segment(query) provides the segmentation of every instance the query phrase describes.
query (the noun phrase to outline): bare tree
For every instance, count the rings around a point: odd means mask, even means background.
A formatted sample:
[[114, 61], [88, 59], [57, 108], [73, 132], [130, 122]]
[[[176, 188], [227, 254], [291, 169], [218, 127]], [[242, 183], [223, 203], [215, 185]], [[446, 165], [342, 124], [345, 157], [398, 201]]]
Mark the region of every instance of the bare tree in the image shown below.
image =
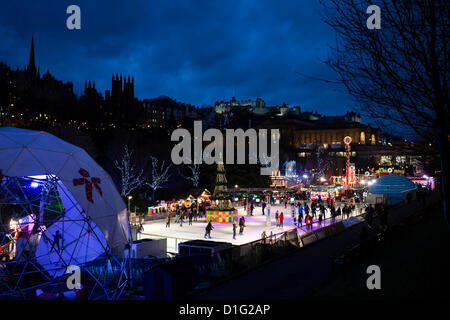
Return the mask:
[[127, 196], [135, 189], [143, 185], [145, 181], [143, 173], [143, 169], [138, 172], [132, 162], [132, 151], [130, 152], [127, 145], [125, 145], [123, 153], [118, 162], [116, 159], [115, 164], [117, 168], [121, 174], [121, 196]]
[[200, 164], [194, 164], [186, 166], [188, 167], [190, 171], [190, 175], [188, 176], [185, 175], [181, 173], [181, 174], [186, 180], [190, 180], [195, 188], [197, 188], [198, 187], [200, 178], [201, 166]]
[[171, 169], [171, 164], [166, 165], [164, 160], [159, 167], [158, 163], [159, 161], [156, 157], [152, 156], [151, 155], [152, 167], [152, 179], [150, 183], [146, 181], [146, 184], [153, 190], [153, 194], [152, 198], [154, 202], [155, 198], [155, 194], [156, 190], [164, 187], [168, 181], [171, 176], [171, 172], [168, 171]]
[[447, 198], [449, 183], [448, 163], [449, 159], [449, 108], [448, 104], [449, 54], [448, 46], [449, 40], [448, 22], [450, 4], [449, 0], [405, 0], [393, 1], [381, 0], [377, 2], [381, 10], [381, 29], [369, 29], [365, 23], [370, 16], [366, 12], [372, 1], [366, 0], [329, 0], [322, 1], [324, 21], [337, 32], [337, 42], [332, 54], [326, 63], [339, 74], [339, 81], [344, 84], [351, 95], [357, 99], [363, 109], [371, 118], [376, 119], [405, 128], [417, 136], [438, 145], [441, 164], [441, 190], [443, 197], [445, 218], [449, 229], [450, 225]]

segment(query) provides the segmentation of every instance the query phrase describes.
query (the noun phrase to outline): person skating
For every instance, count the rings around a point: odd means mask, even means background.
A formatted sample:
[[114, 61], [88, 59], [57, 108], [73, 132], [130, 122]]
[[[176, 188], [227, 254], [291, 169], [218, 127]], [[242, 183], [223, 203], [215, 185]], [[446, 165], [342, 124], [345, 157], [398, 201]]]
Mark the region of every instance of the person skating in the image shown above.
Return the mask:
[[278, 227], [280, 223], [279, 220], [279, 214], [277, 209], [275, 216], [276, 220], [276, 226]]
[[262, 215], [265, 215], [265, 211], [264, 213], [266, 206], [266, 204], [264, 200], [263, 200], [261, 205], [262, 209]]
[[212, 225], [211, 221], [209, 221], [205, 229], [206, 230], [204, 238], [208, 238], [211, 239], [211, 235], [210, 234], [212, 229], [214, 229], [214, 227]]
[[299, 202], [298, 211], [298, 218], [303, 217], [303, 213], [304, 209], [303, 205], [300, 203]]
[[320, 228], [322, 225], [323, 214], [321, 213], [320, 212], [318, 220]]
[[236, 231], [237, 227], [235, 219], [233, 222], [233, 227], [232, 225], [233, 229], [233, 238], [235, 241], [236, 237]]
[[305, 203], [304, 208], [306, 217], [308, 214], [309, 216], [310, 211], [310, 208], [306, 202]]
[[308, 214], [307, 216], [306, 214], [305, 220], [305, 224], [307, 228], [307, 229], [311, 230], [312, 228], [312, 217]]
[[309, 221], [309, 225], [311, 232], [313, 229], [313, 222], [314, 224], [313, 218], [314, 217], [310, 216]]
[[141, 233], [144, 231], [144, 228], [142, 223], [140, 221], [138, 228], [138, 232]]
[[280, 227], [284, 227], [283, 226], [284, 215], [282, 211], [279, 217], [280, 221]]
[[184, 216], [183, 211], [182, 213], [181, 211], [179, 220], [180, 222], [180, 227], [182, 227]]
[[253, 202], [251, 202], [250, 207], [250, 215], [253, 216], [253, 212], [254, 208]]
[[192, 225], [193, 214], [191, 211], [189, 214], [189, 225]]
[[323, 217], [322, 218], [326, 216], [326, 209], [324, 205], [322, 204], [321, 203], [320, 209], [320, 213]]
[[336, 212], [336, 216], [340, 216], [342, 213], [341, 207], [339, 206]]
[[303, 208], [301, 205], [299, 208], [298, 218], [298, 222], [297, 226], [300, 227], [302, 226], [303, 216]]
[[170, 228], [170, 226], [171, 218], [170, 213], [169, 213], [166, 218], [166, 228]]
[[197, 221], [198, 213], [198, 204], [195, 208], [194, 206], [193, 217], [193, 221]]
[[342, 213], [344, 217], [345, 215], [345, 219], [348, 219], [349, 212], [349, 208], [347, 204], [345, 204], [343, 210], [342, 208]]
[[243, 216], [242, 216], [239, 221], [239, 225], [240, 229], [239, 234], [242, 235], [243, 235], [243, 233], [245, 225], [245, 220]]
[[332, 223], [335, 223], [336, 210], [334, 205], [332, 205], [330, 211], [331, 213]]

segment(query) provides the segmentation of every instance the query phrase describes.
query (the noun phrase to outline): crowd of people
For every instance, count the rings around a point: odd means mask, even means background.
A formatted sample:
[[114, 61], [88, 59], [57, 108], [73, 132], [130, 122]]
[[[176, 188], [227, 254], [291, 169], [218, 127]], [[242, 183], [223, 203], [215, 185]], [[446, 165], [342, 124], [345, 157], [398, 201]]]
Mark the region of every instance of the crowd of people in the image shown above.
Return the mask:
[[[276, 227], [283, 228], [285, 223], [285, 214], [289, 214], [288, 208], [289, 206], [293, 226], [301, 228], [306, 228], [307, 231], [312, 231], [314, 225], [320, 228], [327, 219], [331, 219], [330, 223], [335, 223], [337, 217], [341, 216], [345, 220], [356, 213], [358, 215], [363, 213], [361, 207], [356, 205], [356, 201], [339, 203], [340, 198], [329, 197], [322, 199], [320, 195], [315, 199], [311, 199], [309, 194], [297, 194], [294, 198], [287, 195], [282, 199], [281, 204], [285, 206], [286, 212], [277, 209], [275, 213], [270, 214], [270, 207], [263, 199], [260, 204], [261, 210], [261, 215], [267, 215], [268, 225], [270, 227], [272, 218], [274, 215]], [[166, 220], [166, 228], [170, 228], [172, 222], [183, 228], [183, 223], [190, 225], [206, 216], [206, 204], [197, 204], [195, 202], [188, 207], [183, 205], [168, 213]], [[240, 216], [238, 220], [232, 222], [232, 239], [236, 240], [237, 228], [239, 225], [239, 235], [243, 235], [245, 227], [245, 216]], [[211, 221], [207, 221], [204, 238], [211, 239], [211, 232], [214, 228]], [[248, 204], [248, 215], [253, 216], [257, 204], [251, 200]], [[370, 206], [366, 208], [366, 215], [370, 221], [372, 214], [374, 213], [370, 213], [373, 208]], [[268, 203], [272, 204], [274, 200], [268, 197]]]

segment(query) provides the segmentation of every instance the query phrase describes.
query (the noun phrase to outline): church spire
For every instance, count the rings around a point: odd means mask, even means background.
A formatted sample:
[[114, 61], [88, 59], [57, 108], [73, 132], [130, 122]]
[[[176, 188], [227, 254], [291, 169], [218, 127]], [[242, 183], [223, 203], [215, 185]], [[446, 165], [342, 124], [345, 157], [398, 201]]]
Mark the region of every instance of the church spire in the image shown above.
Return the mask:
[[34, 37], [32, 37], [31, 46], [30, 50], [29, 63], [27, 69], [27, 71], [33, 74], [36, 74], [35, 56], [34, 51]]

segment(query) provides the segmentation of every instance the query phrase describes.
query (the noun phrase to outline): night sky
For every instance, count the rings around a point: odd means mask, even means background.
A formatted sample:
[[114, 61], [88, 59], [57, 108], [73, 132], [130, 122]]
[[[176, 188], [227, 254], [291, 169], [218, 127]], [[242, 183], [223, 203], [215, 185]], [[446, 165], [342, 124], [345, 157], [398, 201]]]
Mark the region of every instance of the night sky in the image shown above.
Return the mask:
[[[28, 62], [30, 42], [33, 34], [35, 41], [36, 63], [43, 75], [48, 69], [57, 79], [74, 82], [75, 94], [81, 94], [86, 80], [95, 80], [97, 89], [102, 93], [111, 87], [111, 75], [116, 72], [135, 76], [135, 95], [141, 99], [167, 95], [177, 100], [199, 106], [212, 104], [217, 100], [228, 100], [234, 95], [238, 100], [263, 98], [269, 106], [285, 102], [291, 105], [300, 105], [304, 111], [312, 110], [331, 115], [341, 114], [357, 106], [348, 95], [343, 86], [311, 80], [298, 75], [296, 71], [316, 77], [336, 80], [336, 75], [323, 64], [335, 39], [333, 31], [320, 20], [318, 0], [276, 1], [257, 0], [229, 1], [201, 0], [131, 1], [48, 1], [3, 1], [0, 7], [0, 60], [14, 68], [23, 68]], [[66, 7], [75, 3], [81, 7], [81, 30], [67, 30], [66, 25]]]

